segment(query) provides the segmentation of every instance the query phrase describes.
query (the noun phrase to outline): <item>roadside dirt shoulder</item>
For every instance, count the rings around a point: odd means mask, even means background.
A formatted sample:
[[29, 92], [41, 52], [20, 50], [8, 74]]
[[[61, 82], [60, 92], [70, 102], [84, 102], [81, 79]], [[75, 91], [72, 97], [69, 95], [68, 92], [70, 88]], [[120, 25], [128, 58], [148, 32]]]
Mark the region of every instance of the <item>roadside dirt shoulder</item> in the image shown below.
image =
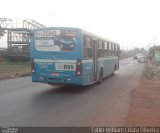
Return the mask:
[[131, 107], [130, 107], [126, 123], [125, 125], [128, 126], [147, 126], [152, 127], [150, 126], [159, 127], [160, 125], [160, 79], [156, 80], [149, 80], [144, 76], [142, 76], [141, 80], [137, 88], [132, 92], [131, 97]]
[[13, 78], [17, 77], [21, 77], [28, 76], [31, 74], [30, 69], [30, 63], [28, 62], [11, 62], [4, 59], [0, 58], [0, 80], [5, 79]]

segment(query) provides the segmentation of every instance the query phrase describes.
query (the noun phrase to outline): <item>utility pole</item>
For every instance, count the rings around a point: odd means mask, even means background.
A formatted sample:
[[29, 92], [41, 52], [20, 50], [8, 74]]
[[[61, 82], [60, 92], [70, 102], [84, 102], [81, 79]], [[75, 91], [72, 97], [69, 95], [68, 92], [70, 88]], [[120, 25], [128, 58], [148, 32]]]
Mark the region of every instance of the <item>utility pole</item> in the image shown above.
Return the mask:
[[150, 48], [150, 42], [148, 46], [148, 52]]
[[154, 38], [154, 48], [156, 43], [156, 38]]

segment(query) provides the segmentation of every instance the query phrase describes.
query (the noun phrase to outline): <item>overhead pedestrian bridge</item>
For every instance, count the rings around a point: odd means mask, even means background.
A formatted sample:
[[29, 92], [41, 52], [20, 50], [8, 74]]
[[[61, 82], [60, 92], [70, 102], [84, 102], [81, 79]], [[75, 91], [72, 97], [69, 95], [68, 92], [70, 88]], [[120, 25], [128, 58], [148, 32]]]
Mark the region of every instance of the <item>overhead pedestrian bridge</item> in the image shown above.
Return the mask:
[[9, 59], [20, 59], [29, 58], [29, 52], [30, 38], [31, 34], [30, 34], [32, 29], [40, 28], [44, 28], [45, 26], [34, 20], [28, 19], [14, 19], [4, 18], [0, 18], [0, 40], [3, 36], [7, 35], [7, 55]]

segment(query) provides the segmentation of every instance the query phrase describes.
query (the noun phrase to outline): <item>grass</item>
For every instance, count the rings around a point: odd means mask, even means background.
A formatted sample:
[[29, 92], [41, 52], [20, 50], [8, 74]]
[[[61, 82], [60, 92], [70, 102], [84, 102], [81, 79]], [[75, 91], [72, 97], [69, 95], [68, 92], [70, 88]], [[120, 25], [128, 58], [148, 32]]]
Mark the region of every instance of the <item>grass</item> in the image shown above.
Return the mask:
[[20, 78], [21, 77], [31, 76], [31, 72], [28, 72], [20, 74]]
[[29, 69], [30, 65], [30, 63], [28, 62], [13, 62], [7, 61], [3, 61], [1, 62], [0, 63], [0, 70], [11, 70], [24, 69]]
[[147, 64], [144, 70], [144, 74], [146, 78], [150, 80], [155, 79], [160, 79], [160, 72], [158, 68], [158, 66], [151, 62], [147, 63]]
[[0, 73], [5, 73], [5, 75], [12, 73], [13, 75], [13, 72], [15, 76], [22, 76], [22, 77], [31, 75], [30, 62], [12, 62], [5, 60], [1, 61], [0, 59]]

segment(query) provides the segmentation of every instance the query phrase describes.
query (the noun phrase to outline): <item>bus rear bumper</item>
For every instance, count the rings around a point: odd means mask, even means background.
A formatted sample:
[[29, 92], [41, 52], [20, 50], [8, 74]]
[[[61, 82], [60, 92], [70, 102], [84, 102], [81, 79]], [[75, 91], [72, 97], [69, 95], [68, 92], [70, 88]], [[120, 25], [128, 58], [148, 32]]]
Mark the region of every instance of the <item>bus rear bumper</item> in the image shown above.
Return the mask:
[[46, 77], [42, 76], [32, 75], [32, 82], [38, 82], [52, 84], [72, 84], [79, 85], [83, 85], [82, 82], [82, 77], [75, 77], [77, 76], [73, 77], [66, 77], [68, 78], [64, 77], [66, 78], [54, 77]]

